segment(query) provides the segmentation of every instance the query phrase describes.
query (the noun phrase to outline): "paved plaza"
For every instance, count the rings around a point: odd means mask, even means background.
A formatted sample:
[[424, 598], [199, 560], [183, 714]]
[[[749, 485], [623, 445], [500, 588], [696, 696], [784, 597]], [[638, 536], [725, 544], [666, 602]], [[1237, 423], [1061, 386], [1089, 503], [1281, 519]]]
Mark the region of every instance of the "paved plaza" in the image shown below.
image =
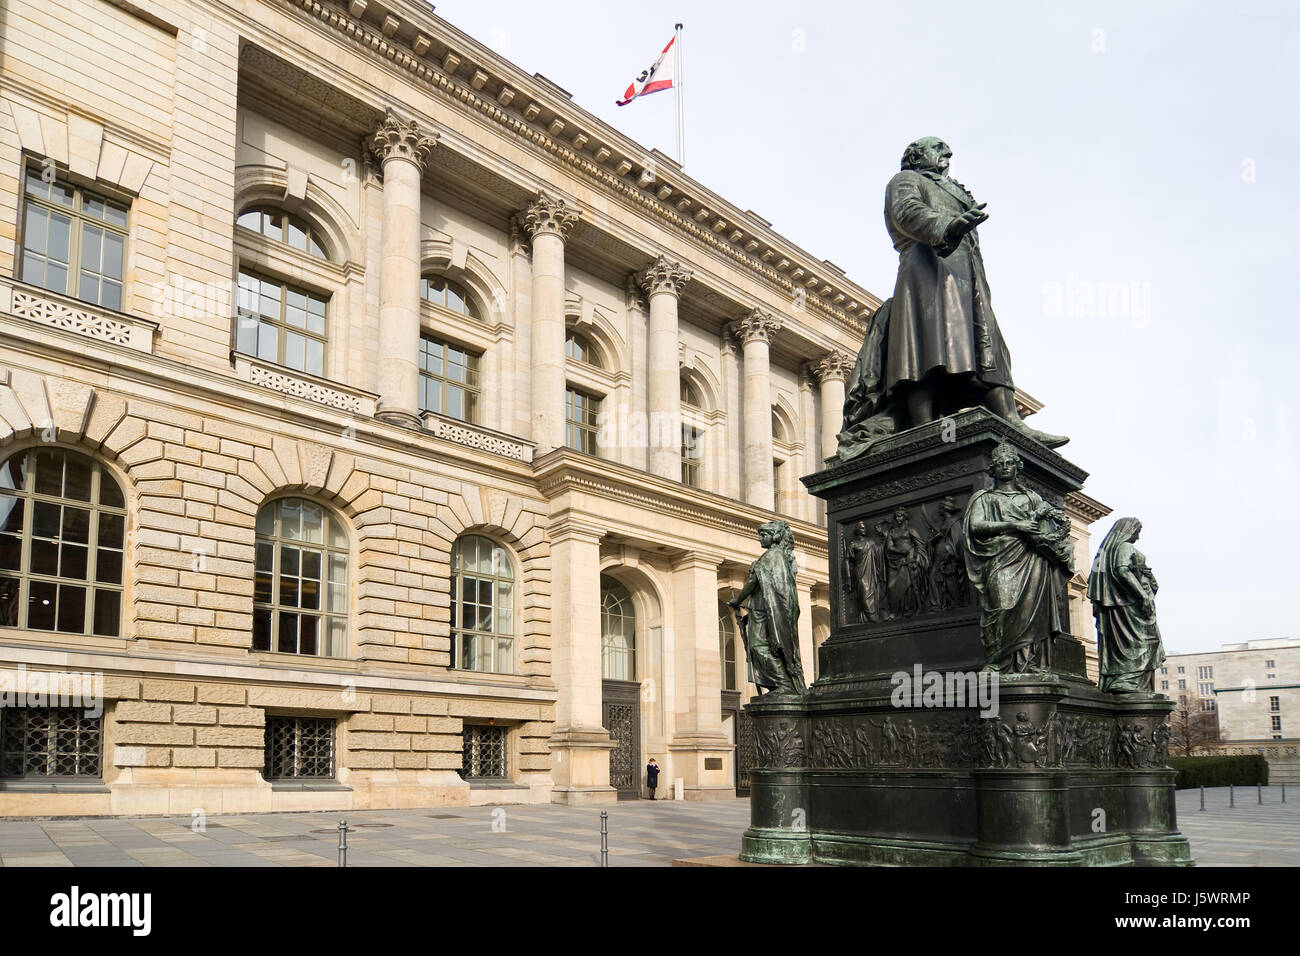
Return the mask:
[[[189, 817], [0, 820], [0, 864], [6, 867], [39, 866], [335, 866], [337, 862], [337, 823], [346, 816], [350, 826], [348, 863], [353, 866], [598, 866], [600, 859], [600, 809], [542, 805], [325, 813], [297, 813], [210, 817], [203, 832], [196, 832]], [[1178, 793], [1178, 820], [1199, 865], [1300, 865], [1300, 793], [1293, 791], [1282, 805], [1278, 787], [1264, 789], [1264, 805], [1259, 805], [1254, 787], [1236, 790], [1236, 808], [1230, 808], [1227, 788], [1206, 790], [1206, 811], [1199, 811], [1199, 791]], [[749, 816], [748, 800], [735, 799], [709, 803], [657, 801], [623, 802], [608, 808], [610, 866], [668, 866], [676, 859], [736, 854]]]

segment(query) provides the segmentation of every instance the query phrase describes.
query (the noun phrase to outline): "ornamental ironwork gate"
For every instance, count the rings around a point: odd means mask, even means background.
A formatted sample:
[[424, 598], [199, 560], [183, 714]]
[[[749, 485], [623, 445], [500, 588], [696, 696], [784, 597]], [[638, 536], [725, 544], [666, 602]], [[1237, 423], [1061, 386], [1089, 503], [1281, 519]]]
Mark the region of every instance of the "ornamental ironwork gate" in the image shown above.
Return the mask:
[[737, 713], [736, 725], [737, 739], [735, 759], [737, 797], [749, 796], [751, 785], [751, 771], [755, 763], [754, 727], [752, 719], [742, 706]]
[[643, 776], [640, 740], [640, 683], [633, 682], [604, 680], [603, 685], [603, 723], [615, 745], [610, 754], [610, 783], [618, 792], [618, 799], [639, 799], [643, 789]]

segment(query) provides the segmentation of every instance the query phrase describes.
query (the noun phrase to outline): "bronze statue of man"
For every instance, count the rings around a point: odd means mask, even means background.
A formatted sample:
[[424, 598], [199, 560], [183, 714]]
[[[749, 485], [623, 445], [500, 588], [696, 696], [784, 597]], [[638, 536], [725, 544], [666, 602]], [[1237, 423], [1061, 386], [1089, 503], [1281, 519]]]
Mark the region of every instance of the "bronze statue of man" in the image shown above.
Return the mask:
[[1021, 420], [1015, 401], [1010, 356], [995, 316], [975, 228], [989, 218], [984, 205], [948, 174], [951, 148], [939, 138], [926, 137], [909, 144], [902, 158], [901, 169], [887, 185], [884, 212], [888, 232], [900, 259], [894, 294], [874, 314], [846, 394], [844, 430], [839, 437], [839, 458], [848, 459], [863, 453], [872, 443], [900, 428], [922, 425], [969, 406], [984, 405], [1023, 434], [1050, 446], [1062, 445], [1069, 439], [1034, 429]]
[[759, 540], [766, 551], [751, 566], [746, 584], [739, 595], [727, 603], [737, 612], [745, 600], [749, 600], [748, 615], [738, 616], [741, 632], [745, 638], [753, 681], [759, 687], [778, 695], [801, 696], [806, 692], [799, 651], [798, 621], [799, 609], [793, 552], [794, 536], [786, 521], [776, 520], [758, 527]]

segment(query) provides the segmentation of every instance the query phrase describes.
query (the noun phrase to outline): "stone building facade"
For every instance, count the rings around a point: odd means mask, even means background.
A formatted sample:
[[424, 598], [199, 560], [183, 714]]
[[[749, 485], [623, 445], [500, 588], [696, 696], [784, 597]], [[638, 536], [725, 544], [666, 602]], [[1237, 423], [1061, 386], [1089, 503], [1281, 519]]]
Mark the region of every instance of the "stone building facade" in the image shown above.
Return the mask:
[[[653, 755], [687, 800], [731, 796], [745, 785], [744, 656], [723, 605], [758, 554], [755, 527], [779, 515], [795, 531], [804, 659], [830, 631], [824, 519], [797, 479], [833, 452], [848, 371], [877, 298], [823, 261], [582, 110], [550, 79], [525, 73], [411, 0], [6, 0], [0, 64], [0, 694], [0, 815], [217, 812], [555, 801], [583, 805], [643, 793], [642, 765]], [[1086, 570], [1087, 525], [1105, 510], [1080, 496], [1073, 515]], [[102, 700], [99, 713], [69, 705], [81, 694]]]
[[1220, 651], [1194, 654], [1170, 654], [1155, 676], [1156, 690], [1175, 700], [1186, 698], [1205, 711], [1216, 713], [1219, 739], [1212, 749], [1227, 753], [1262, 753], [1271, 758], [1295, 758], [1300, 756], [1300, 725], [1300, 640], [1280, 638], [1225, 644]]

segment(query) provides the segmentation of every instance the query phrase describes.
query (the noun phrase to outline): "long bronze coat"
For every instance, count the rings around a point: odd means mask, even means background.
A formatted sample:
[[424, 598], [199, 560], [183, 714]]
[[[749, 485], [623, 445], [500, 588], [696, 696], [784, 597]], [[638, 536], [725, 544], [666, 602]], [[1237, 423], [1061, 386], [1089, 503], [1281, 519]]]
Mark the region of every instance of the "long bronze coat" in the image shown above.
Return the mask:
[[967, 376], [975, 389], [1012, 385], [1010, 358], [992, 310], [988, 285], [974, 229], [953, 246], [944, 239], [949, 222], [976, 203], [967, 191], [950, 179], [909, 169], [896, 173], [887, 186], [885, 213], [887, 229], [901, 257], [889, 322], [884, 386], [891, 392], [901, 383], [918, 382], [932, 371]]

